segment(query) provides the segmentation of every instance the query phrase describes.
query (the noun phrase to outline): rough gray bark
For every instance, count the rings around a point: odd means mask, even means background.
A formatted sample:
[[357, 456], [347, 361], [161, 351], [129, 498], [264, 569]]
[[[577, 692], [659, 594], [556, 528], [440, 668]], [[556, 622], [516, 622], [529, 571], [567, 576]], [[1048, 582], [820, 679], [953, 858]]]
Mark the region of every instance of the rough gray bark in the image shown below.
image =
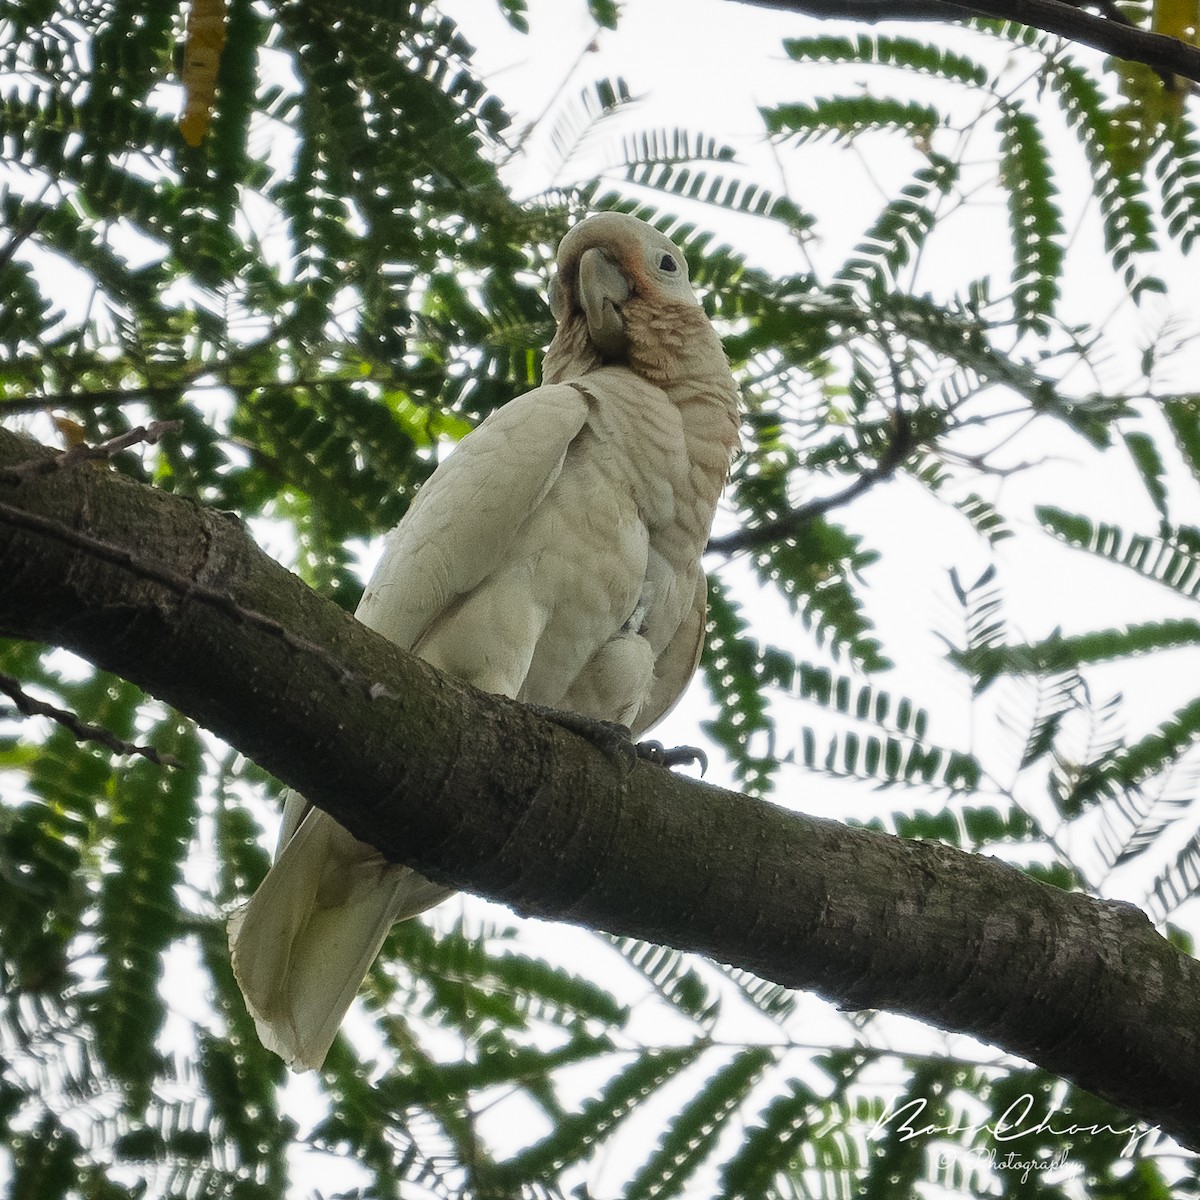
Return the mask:
[[53, 453], [0, 429], [0, 633], [67, 646], [191, 715], [383, 851], [435, 879], [509, 904], [519, 913], [558, 919], [700, 952], [789, 986], [814, 989], [845, 1007], [891, 1009], [998, 1044], [1111, 1100], [1197, 1149], [1200, 1142], [1200, 964], [1169, 945], [1138, 910], [1052, 889], [992, 859], [805, 817], [642, 764], [630, 770], [516, 703], [484, 695], [438, 673], [361, 626], [258, 550], [237, 520], [90, 464], [35, 473], [10, 468]]

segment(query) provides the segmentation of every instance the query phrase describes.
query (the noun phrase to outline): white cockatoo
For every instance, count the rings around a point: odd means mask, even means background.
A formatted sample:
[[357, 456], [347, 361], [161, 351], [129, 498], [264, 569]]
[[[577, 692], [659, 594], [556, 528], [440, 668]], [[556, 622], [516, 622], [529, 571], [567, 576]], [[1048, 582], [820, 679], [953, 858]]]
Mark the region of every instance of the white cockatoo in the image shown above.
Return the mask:
[[[363, 623], [437, 667], [485, 691], [646, 731], [676, 703], [697, 666], [704, 633], [707, 585], [699, 562], [738, 440], [737, 391], [719, 340], [690, 286], [684, 256], [668, 238], [633, 216], [605, 212], [579, 222], [562, 240], [550, 299], [558, 329], [544, 361], [544, 384], [495, 411], [436, 469], [392, 534], [356, 614]], [[348, 1007], [392, 925], [426, 910], [452, 893], [408, 868], [392, 864], [293, 792], [287, 800], [276, 861], [252, 899], [233, 915], [228, 929], [234, 970], [264, 1044], [298, 1069], [320, 1067]]]

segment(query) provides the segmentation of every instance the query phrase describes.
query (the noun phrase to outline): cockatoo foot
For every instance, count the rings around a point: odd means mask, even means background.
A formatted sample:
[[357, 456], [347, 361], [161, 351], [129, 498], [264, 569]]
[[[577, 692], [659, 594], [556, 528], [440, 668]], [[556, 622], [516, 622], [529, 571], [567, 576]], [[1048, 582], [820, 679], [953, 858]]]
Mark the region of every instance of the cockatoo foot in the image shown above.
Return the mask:
[[683, 765], [699, 763], [701, 775], [705, 774], [708, 764], [707, 756], [701, 748], [686, 745], [668, 748], [658, 741], [650, 740], [635, 743], [629, 728], [621, 723], [604, 720], [570, 711], [539, 705], [528, 705], [539, 715], [563, 728], [584, 738], [621, 766], [631, 770], [639, 759], [668, 769]]
[[708, 762], [705, 752], [701, 748], [685, 745], [669, 748], [664, 747], [659, 741], [649, 740], [635, 744], [638, 757], [650, 763], [670, 769], [678, 766], [699, 763], [701, 776], [706, 773]]
[[640, 747], [633, 742], [630, 729], [623, 724], [580, 714], [572, 711], [534, 704], [529, 704], [529, 708], [547, 720], [587, 740], [618, 765], [630, 771], [640, 756]]

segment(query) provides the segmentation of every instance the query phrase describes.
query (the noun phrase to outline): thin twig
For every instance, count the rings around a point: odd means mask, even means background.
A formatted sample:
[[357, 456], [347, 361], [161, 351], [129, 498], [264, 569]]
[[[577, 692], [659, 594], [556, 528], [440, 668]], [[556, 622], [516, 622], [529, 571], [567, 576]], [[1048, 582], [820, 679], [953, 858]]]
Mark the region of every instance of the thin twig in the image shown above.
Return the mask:
[[93, 446], [82, 444], [48, 458], [31, 459], [11, 467], [0, 469], [0, 483], [18, 483], [29, 478], [52, 473], [59, 470], [71, 468], [82, 462], [109, 459], [119, 452], [137, 444], [156, 444], [165, 435], [179, 431], [182, 427], [182, 420], [154, 421], [148, 426], [139, 426], [125, 433]]
[[902, 413], [893, 413], [895, 424], [895, 433], [883, 457], [876, 465], [865, 472], [850, 486], [831, 496], [802, 505], [762, 525], [743, 529], [709, 540], [705, 551], [730, 555], [742, 550], [759, 548], [794, 536], [806, 525], [818, 517], [849, 502], [867, 491], [877, 483], [893, 476], [897, 468], [915, 448], [910, 428]]
[[170, 385], [101, 389], [90, 391], [69, 391], [45, 394], [32, 394], [0, 400], [0, 416], [39, 412], [53, 408], [66, 408], [76, 410], [83, 408], [92, 408], [109, 403], [130, 403], [140, 400], [171, 399], [187, 388], [194, 386], [191, 381], [185, 380]]
[[[31, 218], [23, 222], [21, 227], [13, 230], [6, 245], [0, 249], [0, 272], [8, 266], [23, 243], [35, 233], [42, 222], [52, 210], [49, 206], [44, 206]], [[50, 189], [52, 182], [47, 182], [28, 207], [27, 211], [35, 205], [41, 204], [42, 199]]]
[[877, 467], [865, 473], [856, 482], [840, 492], [828, 497], [802, 505], [763, 525], [741, 530], [709, 540], [705, 551], [729, 555], [742, 550], [758, 548], [793, 536], [807, 524], [827, 512], [849, 502], [892, 473]]
[[24, 691], [18, 680], [0, 672], [0, 690], [12, 700], [17, 710], [26, 716], [44, 716], [63, 726], [79, 741], [95, 742], [120, 755], [138, 755], [160, 766], [175, 769], [182, 765], [176, 757], [151, 747], [125, 741], [109, 729], [84, 721], [75, 713], [36, 699]]

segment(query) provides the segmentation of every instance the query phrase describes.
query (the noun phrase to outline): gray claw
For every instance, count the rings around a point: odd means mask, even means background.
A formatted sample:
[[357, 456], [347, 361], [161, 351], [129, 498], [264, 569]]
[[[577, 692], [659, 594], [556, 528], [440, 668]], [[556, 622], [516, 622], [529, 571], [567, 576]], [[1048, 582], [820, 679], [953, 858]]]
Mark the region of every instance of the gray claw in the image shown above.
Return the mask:
[[701, 748], [683, 745], [667, 749], [658, 741], [650, 740], [637, 743], [636, 750], [639, 757], [651, 763], [670, 769], [678, 766], [699, 763], [701, 776], [705, 774], [708, 764], [707, 756]]
[[653, 740], [634, 743], [628, 726], [565, 710], [539, 705], [528, 705], [539, 715], [563, 728], [584, 738], [620, 766], [631, 769], [639, 759], [668, 769], [699, 762], [701, 775], [707, 771], [708, 761], [705, 752], [698, 747], [682, 746], [667, 748], [660, 742]]

